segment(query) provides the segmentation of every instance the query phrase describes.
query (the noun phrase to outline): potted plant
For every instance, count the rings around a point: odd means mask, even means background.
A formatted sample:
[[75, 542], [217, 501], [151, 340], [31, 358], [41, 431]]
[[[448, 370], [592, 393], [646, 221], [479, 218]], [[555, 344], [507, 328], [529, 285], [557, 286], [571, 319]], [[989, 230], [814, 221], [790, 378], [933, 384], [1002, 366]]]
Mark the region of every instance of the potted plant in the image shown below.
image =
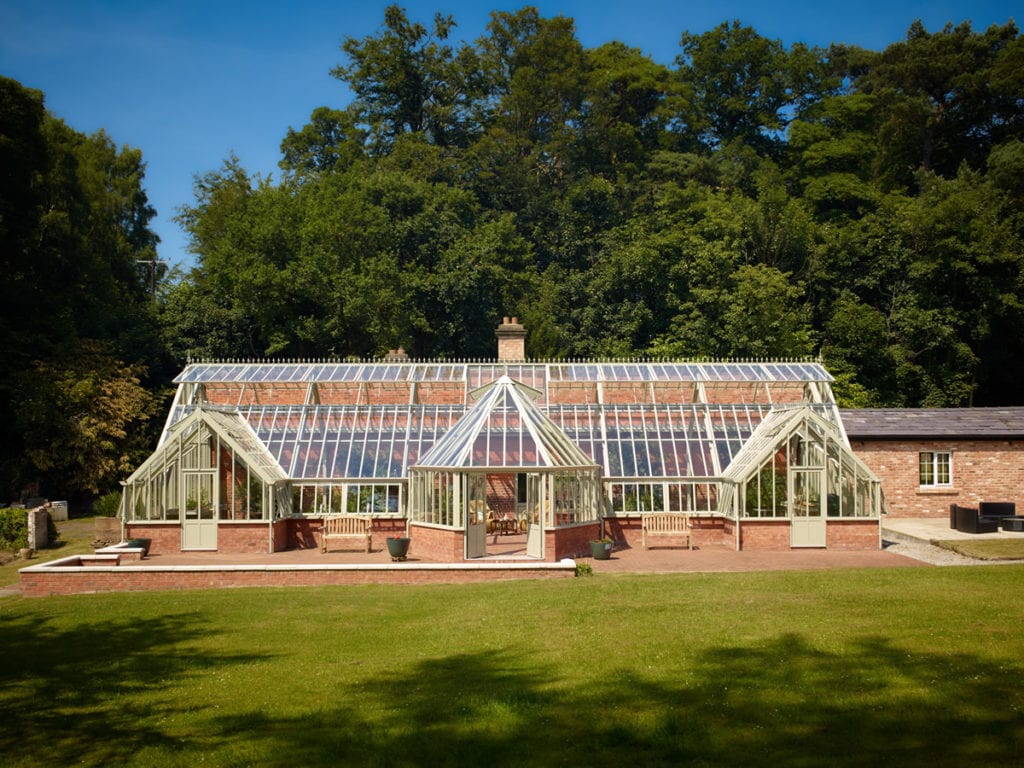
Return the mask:
[[590, 546], [592, 557], [596, 560], [606, 560], [610, 559], [612, 544], [612, 539], [608, 537], [602, 537], [602, 538], [590, 541]]
[[410, 538], [406, 536], [389, 536], [386, 540], [389, 553], [393, 561], [404, 561], [407, 555], [410, 543]]
[[126, 542], [126, 547], [137, 548], [142, 548], [143, 552], [142, 556], [143, 558], [147, 557], [151, 543], [151, 538], [134, 538], [136, 539], [131, 539]]

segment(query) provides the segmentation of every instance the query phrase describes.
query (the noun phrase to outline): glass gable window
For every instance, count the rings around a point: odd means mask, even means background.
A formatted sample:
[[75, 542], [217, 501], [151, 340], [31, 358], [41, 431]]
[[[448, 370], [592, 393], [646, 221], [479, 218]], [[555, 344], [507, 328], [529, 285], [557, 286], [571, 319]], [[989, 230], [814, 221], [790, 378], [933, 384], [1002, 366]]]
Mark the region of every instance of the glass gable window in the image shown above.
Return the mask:
[[948, 487], [952, 485], [951, 476], [951, 452], [931, 451], [933, 452], [920, 452], [919, 457], [919, 483], [921, 487]]
[[844, 442], [837, 428], [807, 407], [777, 409], [769, 414], [736, 456], [725, 473], [726, 479], [735, 483], [734, 505], [740, 517], [802, 517], [826, 514], [830, 517], [867, 517], [881, 514], [880, 482], [852, 452]]
[[174, 427], [158, 450], [125, 481], [122, 508], [129, 521], [178, 521], [190, 509], [213, 514], [222, 521], [269, 520], [272, 515], [280, 516], [290, 512], [284, 485], [285, 475], [269, 453], [238, 415], [212, 411], [196, 410], [186, 419]]

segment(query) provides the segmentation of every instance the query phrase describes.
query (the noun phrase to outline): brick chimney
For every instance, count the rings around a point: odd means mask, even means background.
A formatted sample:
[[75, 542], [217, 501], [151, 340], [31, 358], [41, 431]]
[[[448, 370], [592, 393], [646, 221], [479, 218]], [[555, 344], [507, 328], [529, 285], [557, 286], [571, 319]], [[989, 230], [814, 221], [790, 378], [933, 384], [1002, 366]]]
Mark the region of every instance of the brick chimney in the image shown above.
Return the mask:
[[398, 349], [391, 349], [384, 358], [385, 362], [406, 362], [409, 358], [403, 347], [399, 347]]
[[526, 330], [518, 321], [516, 317], [510, 318], [506, 316], [496, 330], [498, 342], [498, 358], [500, 362], [525, 360], [525, 346]]

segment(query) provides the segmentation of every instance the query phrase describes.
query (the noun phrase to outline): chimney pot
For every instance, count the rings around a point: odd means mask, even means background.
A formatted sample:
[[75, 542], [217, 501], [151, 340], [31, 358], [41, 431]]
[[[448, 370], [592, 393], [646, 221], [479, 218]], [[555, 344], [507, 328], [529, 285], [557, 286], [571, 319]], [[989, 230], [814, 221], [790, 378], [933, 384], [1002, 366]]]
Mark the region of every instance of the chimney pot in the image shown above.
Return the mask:
[[498, 353], [498, 360], [502, 362], [509, 361], [525, 361], [525, 344], [526, 330], [518, 322], [518, 318], [512, 317], [505, 316], [501, 325], [497, 327]]

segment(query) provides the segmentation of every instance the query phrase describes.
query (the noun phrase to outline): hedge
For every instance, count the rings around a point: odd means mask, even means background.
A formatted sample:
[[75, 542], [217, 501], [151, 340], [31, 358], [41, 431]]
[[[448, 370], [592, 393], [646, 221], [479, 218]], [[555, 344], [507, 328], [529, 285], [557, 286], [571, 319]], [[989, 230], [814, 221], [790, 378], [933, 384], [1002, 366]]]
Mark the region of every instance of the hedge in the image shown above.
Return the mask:
[[15, 550], [28, 546], [28, 525], [26, 509], [5, 508], [0, 510], [0, 549]]

